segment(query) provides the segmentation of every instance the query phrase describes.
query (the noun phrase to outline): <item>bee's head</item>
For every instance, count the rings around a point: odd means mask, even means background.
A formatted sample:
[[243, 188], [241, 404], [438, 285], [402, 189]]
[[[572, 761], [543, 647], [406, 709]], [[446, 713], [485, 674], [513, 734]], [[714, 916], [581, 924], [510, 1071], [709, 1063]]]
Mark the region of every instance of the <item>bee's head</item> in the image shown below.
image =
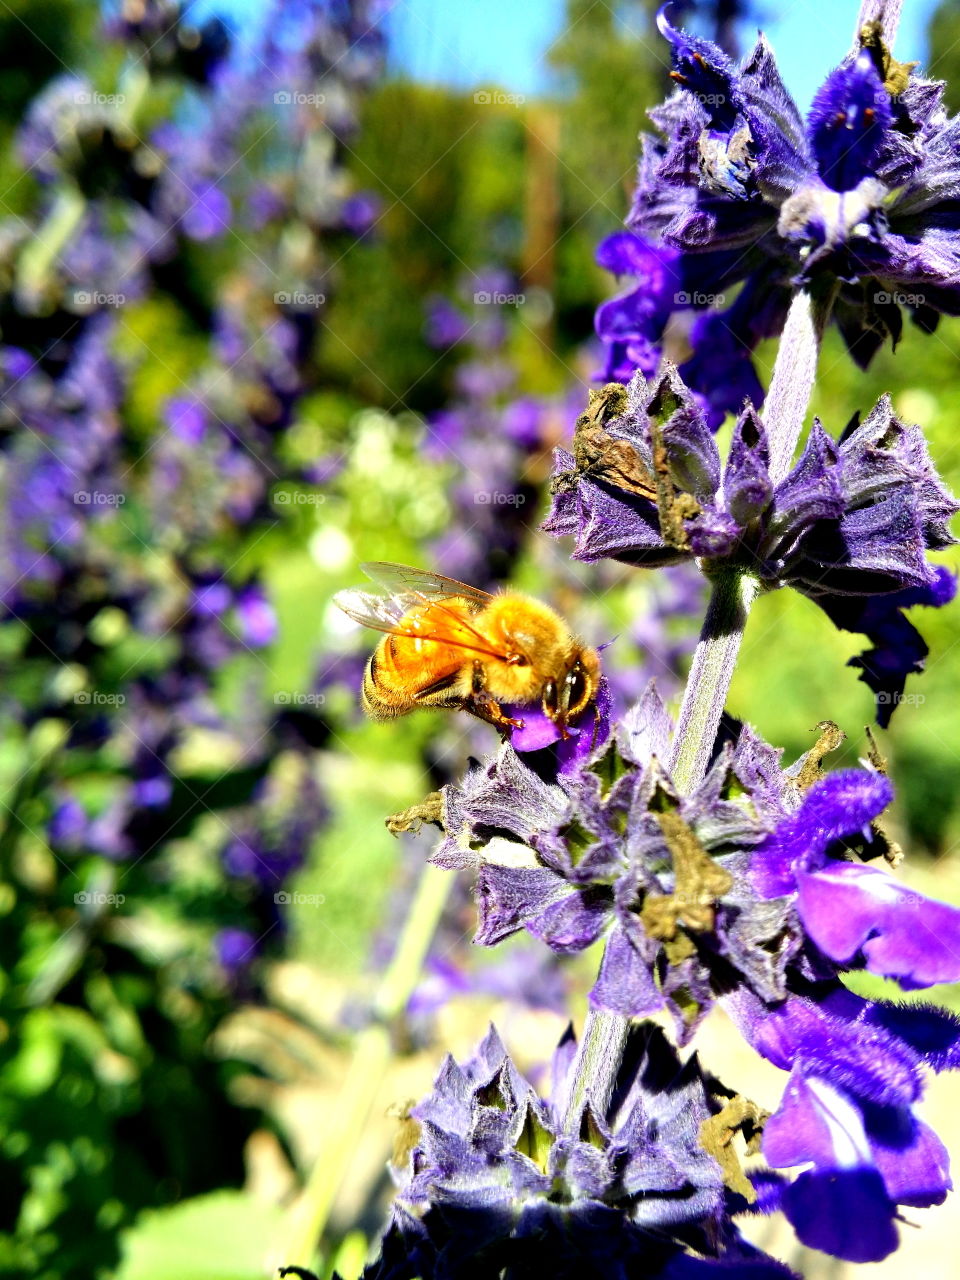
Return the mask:
[[585, 649], [578, 652], [561, 679], [550, 679], [544, 686], [542, 697], [542, 710], [557, 725], [564, 739], [568, 736], [566, 731], [568, 723], [584, 711], [595, 695], [599, 676], [599, 660], [593, 650]]

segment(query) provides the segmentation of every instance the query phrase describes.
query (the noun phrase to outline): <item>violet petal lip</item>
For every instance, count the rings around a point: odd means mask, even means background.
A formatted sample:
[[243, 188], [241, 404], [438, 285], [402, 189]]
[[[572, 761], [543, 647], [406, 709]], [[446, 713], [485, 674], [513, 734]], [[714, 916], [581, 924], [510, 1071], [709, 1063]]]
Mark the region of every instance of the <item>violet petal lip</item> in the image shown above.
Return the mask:
[[847, 965], [862, 949], [869, 971], [895, 979], [907, 990], [960, 981], [960, 909], [928, 898], [904, 886], [882, 871], [869, 866], [838, 864], [799, 874], [797, 907], [807, 933], [830, 958]]

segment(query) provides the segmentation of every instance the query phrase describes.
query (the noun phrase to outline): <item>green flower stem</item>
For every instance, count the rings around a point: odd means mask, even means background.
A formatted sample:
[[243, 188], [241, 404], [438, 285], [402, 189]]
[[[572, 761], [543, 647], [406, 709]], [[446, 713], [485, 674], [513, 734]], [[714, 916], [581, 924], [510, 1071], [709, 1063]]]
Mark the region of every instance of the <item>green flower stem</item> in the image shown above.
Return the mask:
[[588, 1013], [574, 1068], [574, 1081], [565, 1118], [565, 1129], [568, 1134], [574, 1135], [578, 1133], [584, 1108], [588, 1100], [592, 1103], [594, 1112], [599, 1115], [603, 1114], [609, 1103], [619, 1068], [629, 1029], [629, 1019], [620, 1015], [592, 1008]]
[[761, 417], [767, 433], [770, 454], [769, 471], [773, 485], [779, 484], [789, 473], [806, 417], [813, 388], [822, 338], [832, 307], [838, 286], [832, 282], [816, 293], [803, 291], [796, 295], [791, 304], [780, 341], [776, 362]]
[[771, 480], [776, 485], [787, 475], [799, 440], [814, 381], [819, 345], [812, 299], [808, 291], [802, 291], [792, 301], [781, 338], [776, 363], [761, 417], [767, 432], [770, 453], [769, 466]]
[[51, 287], [51, 278], [60, 255], [68, 242], [79, 228], [86, 210], [86, 201], [79, 188], [70, 183], [60, 187], [42, 224], [20, 254], [17, 265], [16, 288], [19, 297], [33, 303], [45, 297]]
[[673, 756], [670, 766], [671, 775], [679, 793], [688, 793], [701, 781], [707, 770], [736, 663], [749, 611], [759, 589], [759, 580], [736, 569], [715, 576], [709, 604], [689, 674], [675, 734]]
[[302, 1193], [291, 1209], [281, 1245], [272, 1265], [311, 1267], [343, 1177], [347, 1171], [393, 1053], [390, 1024], [401, 1015], [421, 975], [424, 962], [456, 877], [431, 865], [425, 865], [392, 960], [380, 983], [374, 1002], [375, 1020], [357, 1036], [353, 1054], [335, 1111], [337, 1125], [319, 1154]]

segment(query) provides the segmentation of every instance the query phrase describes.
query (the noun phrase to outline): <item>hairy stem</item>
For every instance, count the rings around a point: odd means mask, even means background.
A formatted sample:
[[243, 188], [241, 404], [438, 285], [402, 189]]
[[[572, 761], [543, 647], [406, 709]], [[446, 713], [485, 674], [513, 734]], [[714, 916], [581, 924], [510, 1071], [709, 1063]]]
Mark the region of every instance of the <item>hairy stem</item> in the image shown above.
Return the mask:
[[735, 570], [715, 577], [707, 611], [689, 674], [675, 734], [671, 773], [674, 783], [680, 792], [688, 792], [696, 786], [706, 773], [735, 667], [748, 614], [759, 587], [758, 580]]
[[781, 338], [776, 361], [762, 416], [767, 435], [770, 454], [769, 469], [772, 482], [775, 486], [788, 474], [804, 424], [814, 383], [822, 335], [835, 297], [835, 288], [831, 287], [828, 291], [816, 296], [805, 290], [796, 295], [791, 304]]
[[575, 1065], [574, 1081], [565, 1118], [565, 1128], [568, 1134], [578, 1132], [585, 1104], [590, 1101], [596, 1114], [602, 1115], [609, 1104], [619, 1067], [629, 1028], [629, 1019], [617, 1014], [591, 1009], [587, 1017]]
[[335, 1112], [336, 1127], [318, 1156], [305, 1187], [291, 1209], [282, 1241], [270, 1264], [275, 1274], [276, 1266], [311, 1266], [337, 1193], [363, 1131], [393, 1052], [390, 1025], [402, 1012], [421, 975], [423, 964], [456, 877], [431, 865], [425, 865], [392, 960], [381, 981], [374, 1002], [375, 1021], [358, 1035]]

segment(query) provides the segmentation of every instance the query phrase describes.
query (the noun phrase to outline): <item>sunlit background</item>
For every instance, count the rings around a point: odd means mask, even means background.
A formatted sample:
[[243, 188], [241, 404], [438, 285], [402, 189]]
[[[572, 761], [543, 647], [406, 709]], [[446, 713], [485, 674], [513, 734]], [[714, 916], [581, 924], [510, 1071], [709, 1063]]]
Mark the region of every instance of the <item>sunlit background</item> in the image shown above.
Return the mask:
[[[371, 643], [330, 602], [370, 558], [424, 565], [487, 588], [513, 582], [555, 603], [604, 654], [622, 703], [653, 677], [676, 699], [704, 603], [696, 575], [580, 565], [541, 531], [554, 445], [567, 442], [599, 361], [591, 317], [615, 285], [594, 263], [594, 246], [624, 218], [644, 111], [665, 94], [667, 64], [648, 3], [401, 0], [392, 5], [295, 1], [174, 4], [12, 0], [0, 5], [0, 267], [3, 395], [0, 401], [0, 915], [2, 1270], [40, 1278], [117, 1276], [122, 1280], [253, 1280], [322, 1235], [318, 1274], [353, 1280], [375, 1243], [391, 1196], [386, 1164], [406, 1103], [425, 1094], [444, 1052], [465, 1055], [492, 1017], [524, 1067], [540, 1070], [570, 1015], [581, 1021], [596, 955], [561, 961], [520, 938], [489, 955], [474, 947], [470, 878], [426, 869], [433, 828], [397, 840], [383, 824], [496, 746], [494, 731], [448, 713], [372, 725], [359, 714], [356, 692]], [[848, 733], [837, 764], [863, 754], [873, 697], [845, 662], [863, 647], [800, 597], [780, 592], [757, 604], [729, 707], [795, 759], [828, 717]], [[918, 619], [932, 656], [881, 742], [899, 790], [894, 820], [909, 882], [960, 902], [959, 604]], [[941, 471], [960, 488], [956, 395], [960, 323], [948, 321], [931, 337], [911, 328], [860, 375], [829, 334], [814, 408], [834, 434], [887, 390], [902, 417], [923, 423]], [[852, 39], [857, 3], [733, 6], [742, 49], [762, 24], [802, 107]], [[907, 3], [896, 53], [960, 84], [960, 18], [953, 4]], [[943, 1275], [954, 1250], [952, 1207], [924, 1211], [876, 1276]], [[769, 1106], [783, 1082], [733, 1041], [718, 1015], [705, 1030], [709, 1064]], [[843, 1265], [806, 1254], [774, 1223], [760, 1223], [753, 1237], [810, 1277], [843, 1276]], [[929, 1116], [960, 1148], [960, 1086], [946, 1079], [931, 1088]], [[690, 21], [709, 31], [712, 7], [694, 6]]]

